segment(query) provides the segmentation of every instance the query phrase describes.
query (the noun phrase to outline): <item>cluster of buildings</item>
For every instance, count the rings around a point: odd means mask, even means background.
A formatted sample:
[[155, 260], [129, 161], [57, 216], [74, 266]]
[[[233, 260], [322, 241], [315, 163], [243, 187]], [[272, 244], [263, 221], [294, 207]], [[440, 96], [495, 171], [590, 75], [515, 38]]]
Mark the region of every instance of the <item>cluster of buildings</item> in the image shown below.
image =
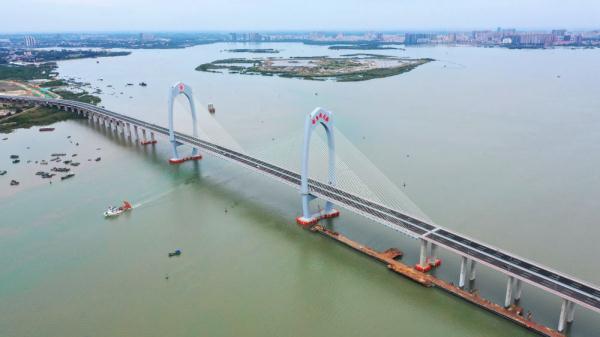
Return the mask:
[[497, 28], [496, 30], [481, 30], [466, 32], [344, 32], [235, 32], [228, 33], [220, 32], [197, 33], [189, 32], [181, 33], [169, 32], [115, 33], [95, 33], [35, 34], [37, 35], [17, 34], [0, 36], [0, 48], [21, 48], [25, 49], [49, 47], [113, 48], [179, 48], [201, 44], [226, 41], [235, 42], [299, 42], [320, 44], [357, 43], [404, 44], [408, 46], [445, 44], [450, 45], [498, 46], [512, 48], [544, 48], [556, 46], [600, 47], [600, 30], [574, 32], [563, 29], [557, 29], [550, 31], [521, 31], [514, 29]]
[[495, 30], [486, 30], [466, 32], [385, 32], [347, 33], [321, 32], [293, 33], [272, 33], [268, 34], [250, 33], [230, 33], [227, 40], [234, 42], [287, 41], [309, 41], [321, 43], [348, 43], [368, 41], [386, 43], [402, 43], [409, 45], [452, 44], [460, 45], [499, 46], [517, 48], [543, 48], [555, 46], [600, 46], [600, 31], [576, 32], [570, 32], [564, 29], [558, 29], [547, 32], [541, 32], [519, 31], [515, 29], [505, 29], [499, 28]]
[[229, 36], [229, 41], [236, 42], [252, 42], [271, 41], [271, 36], [269, 35], [265, 35], [258, 33], [230, 33]]

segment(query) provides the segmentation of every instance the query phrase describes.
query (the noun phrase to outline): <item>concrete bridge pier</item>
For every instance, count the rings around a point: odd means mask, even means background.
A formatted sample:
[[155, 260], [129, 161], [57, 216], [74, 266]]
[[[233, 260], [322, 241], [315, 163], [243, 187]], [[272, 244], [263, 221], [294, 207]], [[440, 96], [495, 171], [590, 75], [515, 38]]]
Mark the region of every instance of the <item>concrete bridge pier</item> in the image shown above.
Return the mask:
[[559, 315], [558, 329], [556, 329], [560, 332], [564, 332], [566, 328], [567, 324], [571, 324], [574, 320], [574, 315], [575, 303], [565, 299], [562, 300], [560, 316]]
[[471, 260], [470, 263], [469, 280], [470, 282], [474, 282], [476, 278], [476, 268], [477, 262], [473, 260]]
[[419, 263], [414, 267], [418, 270], [422, 272], [426, 272], [430, 270], [431, 268], [427, 261], [427, 253], [428, 243], [425, 239], [420, 239], [420, 250]]
[[464, 289], [466, 281], [467, 275], [468, 261], [467, 257], [463, 256], [461, 256], [461, 262], [459, 280], [459, 288]]
[[515, 279], [514, 288], [514, 301], [515, 303], [519, 303], [521, 298], [522, 292], [522, 281], [519, 279]]
[[[193, 146], [191, 155], [182, 157], [178, 153], [177, 147], [183, 144], [176, 139], [176, 137], [174, 129], [173, 108], [175, 98], [180, 95], [184, 95], [187, 99], [190, 106], [192, 118], [192, 131], [193, 137], [197, 138], [198, 136], [196, 111], [191, 87], [181, 82], [177, 82], [169, 88], [168, 117], [169, 139], [172, 149], [172, 156], [169, 160], [169, 163], [174, 164], [180, 164], [186, 161], [193, 160], [199, 160], [203, 158], [198, 152], [198, 148]], [[151, 142], [155, 142], [154, 137]]]
[[134, 125], [133, 127], [135, 135], [135, 140], [138, 141], [139, 141], [140, 137], [139, 136], [138, 129], [137, 125]]
[[142, 129], [142, 143], [143, 143], [147, 142], [146, 131], [145, 129]]
[[513, 302], [514, 287], [515, 279], [513, 276], [509, 276], [507, 280], [507, 286], [505, 299], [504, 306], [507, 308], [511, 306]]
[[414, 267], [419, 271], [426, 272], [432, 269], [441, 265], [441, 260], [437, 256], [437, 247], [434, 243], [430, 243], [421, 237], [420, 242], [420, 252], [419, 263]]
[[562, 300], [561, 308], [558, 325], [557, 329], [560, 333], [564, 331], [566, 326], [567, 310], [569, 305], [569, 301], [565, 299]]
[[329, 201], [325, 202], [324, 210], [313, 213], [310, 208], [310, 202], [317, 198], [309, 192], [309, 159], [310, 139], [315, 128], [322, 125], [327, 135], [328, 149], [328, 175], [327, 184], [330, 186], [336, 186], [335, 155], [335, 145], [333, 129], [333, 116], [332, 112], [318, 107], [306, 116], [304, 130], [304, 136], [301, 163], [301, 181], [300, 192], [302, 204], [302, 215], [296, 218], [297, 224], [306, 228], [312, 226], [322, 219], [326, 219], [338, 217], [340, 212], [333, 208], [333, 204]]
[[469, 286], [472, 287], [476, 278], [476, 261], [469, 259], [465, 256], [461, 256], [461, 261], [459, 281], [459, 288], [464, 289], [468, 279], [469, 283]]

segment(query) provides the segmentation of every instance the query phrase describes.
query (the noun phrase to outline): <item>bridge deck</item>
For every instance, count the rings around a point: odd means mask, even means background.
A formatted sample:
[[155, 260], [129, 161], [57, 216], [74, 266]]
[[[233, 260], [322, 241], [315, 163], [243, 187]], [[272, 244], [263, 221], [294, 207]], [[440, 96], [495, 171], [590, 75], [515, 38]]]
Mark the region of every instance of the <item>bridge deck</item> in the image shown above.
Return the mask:
[[[556, 271], [542, 265], [503, 251], [484, 243], [476, 241], [463, 235], [424, 221], [417, 218], [331, 186], [314, 180], [309, 180], [309, 191], [317, 197], [334, 203], [414, 238], [421, 238], [504, 273], [595, 311], [600, 313], [600, 288]], [[192, 136], [176, 133], [177, 140], [184, 144], [197, 147], [212, 155], [234, 162], [252, 170], [278, 180], [295, 188], [300, 189], [300, 175], [294, 172]], [[0, 101], [8, 100], [74, 108], [95, 113], [168, 136], [169, 132], [167, 128], [122, 115], [93, 105], [73, 101], [26, 97], [0, 96]]]

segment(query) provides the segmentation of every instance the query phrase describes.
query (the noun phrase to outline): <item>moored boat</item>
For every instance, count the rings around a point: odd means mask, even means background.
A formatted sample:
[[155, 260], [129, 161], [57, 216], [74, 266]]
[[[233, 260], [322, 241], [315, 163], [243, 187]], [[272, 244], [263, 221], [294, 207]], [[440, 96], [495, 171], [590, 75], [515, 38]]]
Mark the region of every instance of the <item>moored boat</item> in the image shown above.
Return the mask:
[[75, 176], [75, 174], [73, 173], [69, 173], [71, 174], [68, 174], [64, 176], [61, 177], [61, 180], [63, 180], [71, 178]]

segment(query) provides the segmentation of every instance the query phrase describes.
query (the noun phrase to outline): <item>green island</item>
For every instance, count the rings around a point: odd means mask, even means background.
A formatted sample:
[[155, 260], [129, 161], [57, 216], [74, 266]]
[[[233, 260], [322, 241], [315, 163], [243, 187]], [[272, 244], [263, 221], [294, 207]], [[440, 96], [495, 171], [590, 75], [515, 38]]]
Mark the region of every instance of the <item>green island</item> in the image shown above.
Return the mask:
[[228, 52], [239, 53], [269, 53], [273, 54], [281, 52], [280, 51], [276, 49], [268, 48], [263, 48], [249, 49], [242, 48], [238, 49], [232, 49], [224, 50]]
[[306, 57], [276, 58], [272, 57], [266, 58], [229, 58], [199, 65], [195, 70], [207, 72], [252, 75], [275, 76], [313, 80], [333, 80], [341, 82], [362, 81], [393, 76], [407, 72], [433, 60], [428, 58], [415, 59], [375, 54], [350, 54], [337, 57], [318, 56]]
[[[57, 78], [56, 63], [43, 63], [38, 65], [0, 65], [0, 95], [25, 95], [50, 98], [61, 98], [93, 104], [99, 104], [100, 98], [91, 94], [79, 87], [77, 83]], [[0, 133], [9, 133], [15, 129], [49, 125], [61, 121], [80, 118], [77, 114], [53, 108], [29, 105], [22, 105], [0, 104]], [[77, 90], [72, 90], [73, 86]]]

